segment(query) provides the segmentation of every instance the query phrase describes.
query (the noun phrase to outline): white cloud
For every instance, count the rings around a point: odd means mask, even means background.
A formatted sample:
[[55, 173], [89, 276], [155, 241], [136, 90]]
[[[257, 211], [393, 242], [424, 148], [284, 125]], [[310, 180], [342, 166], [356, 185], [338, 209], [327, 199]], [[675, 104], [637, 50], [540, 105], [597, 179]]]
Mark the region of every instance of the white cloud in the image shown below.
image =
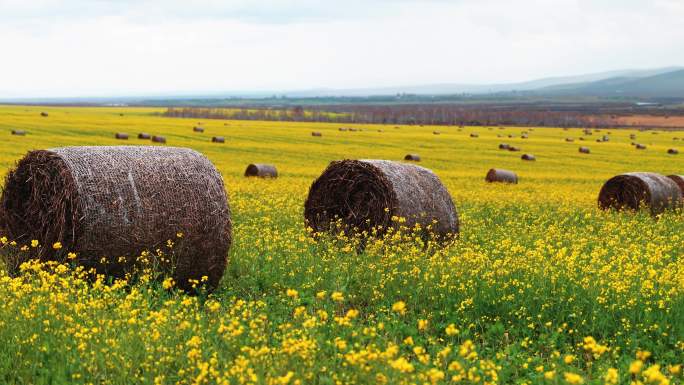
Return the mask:
[[678, 0], [657, 0], [653, 2], [605, 0], [497, 0], [421, 1], [417, 0], [331, 1], [209, 1], [38, 1], [0, 0], [0, 46], [4, 55], [0, 63], [0, 97], [110, 95], [247, 90], [286, 90], [322, 87], [355, 88], [433, 83], [493, 83], [614, 69], [684, 64], [684, 29], [679, 26], [684, 15], [684, 5]]

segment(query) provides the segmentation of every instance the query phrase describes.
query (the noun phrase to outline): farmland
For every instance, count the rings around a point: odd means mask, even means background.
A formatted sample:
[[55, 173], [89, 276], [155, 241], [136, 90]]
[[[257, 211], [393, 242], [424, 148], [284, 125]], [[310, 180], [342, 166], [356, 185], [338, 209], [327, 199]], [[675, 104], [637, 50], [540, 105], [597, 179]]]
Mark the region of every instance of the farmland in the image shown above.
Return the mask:
[[[454, 127], [353, 125], [362, 131], [339, 132], [340, 124], [219, 120], [200, 120], [204, 133], [192, 132], [199, 120], [161, 117], [163, 110], [151, 108], [92, 108], [0, 106], [0, 171], [1, 175], [29, 150], [74, 145], [150, 144], [135, 137], [140, 132], [166, 136], [168, 146], [192, 147], [209, 157], [224, 177], [233, 217], [234, 232], [227, 270], [218, 289], [209, 295], [189, 296], [149, 273], [128, 281], [106, 282], [70, 265], [30, 263], [17, 278], [0, 272], [0, 383], [184, 384], [481, 383], [559, 384], [682, 383], [684, 378], [684, 216], [680, 210], [653, 217], [646, 212], [630, 213], [601, 212], [595, 200], [604, 180], [627, 171], [650, 171], [666, 174], [684, 174], [683, 155], [667, 155], [667, 148], [684, 148], [684, 132], [605, 129], [586, 137], [580, 128]], [[395, 234], [371, 243], [359, 254], [352, 238], [313, 239], [303, 223], [303, 205], [310, 185], [332, 159], [402, 159], [407, 152], [421, 154], [421, 165], [433, 170], [451, 193], [461, 221], [461, 236], [452, 246], [424, 248], [407, 235]], [[245, 166], [253, 162], [276, 164], [280, 175], [277, 179], [244, 179]], [[487, 184], [483, 178], [491, 167], [515, 170], [521, 180], [518, 185]], [[500, 142], [522, 147], [522, 153], [498, 150]], [[630, 133], [648, 149], [639, 151], [630, 145]], [[536, 162], [520, 161], [521, 153], [535, 154]], [[129, 141], [114, 140], [116, 132], [129, 133]], [[2, 252], [18, 252], [22, 245], [6, 245]], [[226, 144], [212, 143], [211, 136], [224, 136]], [[579, 154], [578, 146], [589, 146], [592, 154]], [[610, 132], [610, 141], [598, 143], [594, 140]], [[9, 135], [14, 130], [27, 130], [26, 136]]]

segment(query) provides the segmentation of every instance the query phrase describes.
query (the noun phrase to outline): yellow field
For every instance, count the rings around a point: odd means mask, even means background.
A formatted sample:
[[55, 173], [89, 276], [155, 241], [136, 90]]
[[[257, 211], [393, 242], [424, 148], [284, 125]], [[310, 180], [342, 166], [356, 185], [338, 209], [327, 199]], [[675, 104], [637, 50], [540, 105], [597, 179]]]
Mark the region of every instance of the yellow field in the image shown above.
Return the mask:
[[[153, 282], [88, 283], [73, 267], [32, 266], [18, 279], [0, 275], [0, 342], [0, 383], [93, 383], [98, 384], [161, 383], [302, 383], [571, 383], [681, 383], [684, 353], [684, 218], [681, 211], [668, 212], [655, 219], [646, 213], [599, 212], [596, 201], [601, 185], [610, 177], [626, 171], [650, 171], [666, 174], [684, 174], [684, 155], [667, 155], [667, 148], [682, 148], [684, 132], [601, 130], [581, 141], [582, 129], [456, 127], [345, 125], [364, 129], [360, 132], [340, 132], [338, 124], [203, 120], [204, 134], [192, 132], [197, 120], [156, 117], [161, 108], [81, 108], [0, 106], [1, 175], [29, 150], [78, 145], [139, 145], [151, 143], [135, 138], [140, 131], [167, 137], [167, 146], [191, 147], [205, 154], [225, 177], [235, 227], [234, 242], [222, 287], [208, 297], [190, 297]], [[331, 160], [350, 158], [401, 160], [408, 152], [421, 154], [422, 166], [432, 169], [449, 189], [461, 217], [461, 238], [450, 248], [432, 254], [415, 245], [382, 240], [357, 255], [348, 243], [311, 240], [303, 225], [303, 205], [309, 186]], [[274, 180], [247, 179], [242, 176], [248, 163], [275, 163], [281, 176]], [[516, 170], [521, 182], [517, 185], [486, 184], [483, 177], [491, 167]], [[522, 147], [522, 153], [498, 150], [499, 142]], [[637, 151], [630, 143], [630, 133], [649, 148]], [[524, 162], [519, 157], [526, 152], [536, 155], [537, 162]], [[130, 134], [129, 141], [114, 140], [116, 131]], [[25, 137], [9, 135], [12, 128], [29, 131]], [[225, 136], [226, 144], [211, 144], [211, 136]], [[610, 142], [598, 143], [594, 140], [610, 132]], [[578, 146], [589, 146], [592, 154], [578, 154]], [[519, 138], [527, 130], [530, 139]]]

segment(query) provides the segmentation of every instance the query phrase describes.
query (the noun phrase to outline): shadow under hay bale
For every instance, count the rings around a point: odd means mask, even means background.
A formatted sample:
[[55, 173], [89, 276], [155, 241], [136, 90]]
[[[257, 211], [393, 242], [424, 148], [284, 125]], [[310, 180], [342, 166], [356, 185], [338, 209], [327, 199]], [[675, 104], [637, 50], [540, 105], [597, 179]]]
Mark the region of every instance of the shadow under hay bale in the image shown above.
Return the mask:
[[508, 150], [510, 149], [510, 145], [505, 143], [501, 143], [498, 148], [502, 150]]
[[166, 143], [166, 138], [162, 136], [152, 136], [151, 141], [157, 143]]
[[129, 139], [129, 135], [125, 133], [116, 133], [115, 135], [115, 139], [122, 140], [127, 140]]
[[249, 177], [274, 178], [276, 178], [278, 175], [276, 167], [274, 165], [266, 164], [250, 164], [246, 169], [244, 176]]
[[19, 136], [24, 136], [28, 133], [24, 130], [12, 130], [11, 133], [12, 135]]
[[667, 177], [675, 182], [678, 186], [682, 195], [683, 200], [684, 198], [684, 175], [668, 175]]
[[413, 161], [417, 162], [421, 161], [421, 157], [417, 154], [407, 154], [406, 156], [405, 154], [404, 160], [409, 161]]
[[537, 158], [533, 155], [531, 154], [523, 154], [521, 157], [522, 160], [529, 161], [535, 161], [536, 159]]
[[225, 138], [221, 136], [214, 136], [216, 137], [212, 137], [212, 143], [225, 143]]
[[143, 139], [147, 140], [151, 139], [151, 135], [147, 133], [139, 133], [137, 137], [139, 138], [137, 139]]
[[318, 132], [312, 132], [311, 135], [313, 137], [322, 137], [322, 133]]
[[204, 132], [204, 128], [199, 126], [194, 126], [193, 129], [194, 132], [202, 133]]
[[42, 112], [41, 111], [40, 116], [44, 117], [48, 117], [50, 115], [46, 112]]
[[635, 144], [635, 148], [641, 150], [645, 150], [647, 147], [645, 145], [641, 144], [637, 144], [639, 143]]
[[[191, 289], [190, 280], [200, 280], [206, 275], [210, 289], [217, 286], [225, 269], [228, 250], [231, 244], [231, 216], [221, 175], [206, 157], [191, 149], [147, 146], [103, 146], [99, 147], [69, 147], [29, 152], [7, 176], [0, 206], [8, 237], [23, 245], [36, 239], [46, 246], [14, 255], [9, 267], [13, 271], [28, 258], [65, 261], [67, 252], [77, 252], [77, 263], [106, 275], [121, 277], [135, 268], [138, 263], [136, 259], [146, 250], [166, 249], [167, 240], [177, 240], [172, 252], [166, 252], [168, 262], [156, 259], [162, 272], [172, 277], [182, 289]], [[55, 242], [62, 242], [63, 250], [54, 250], [50, 246]]]
[[599, 207], [604, 210], [609, 209], [615, 209], [619, 210], [626, 209], [638, 210], [643, 205], [649, 208], [652, 214], [657, 214], [681, 204], [682, 194], [679, 187], [675, 181], [660, 174], [644, 172], [637, 172], [635, 173], [628, 173], [616, 176], [610, 179], [603, 185], [598, 198]]
[[590, 149], [587, 147], [579, 147], [579, 152], [585, 154], [590, 154]]
[[[432, 171], [416, 165], [383, 160], [344, 160], [331, 162], [324, 172], [311, 186], [305, 205], [304, 213], [306, 224], [318, 233], [335, 232], [335, 222], [340, 219], [346, 232], [371, 232], [375, 229], [381, 237], [391, 228], [402, 226], [412, 229], [417, 225], [421, 225], [423, 238], [427, 238], [427, 227], [431, 226], [430, 234], [440, 241], [448, 241], [457, 236], [459, 231], [459, 222], [456, 208], [449, 193], [439, 179]], [[404, 218], [406, 223], [400, 223], [392, 217]]]
[[679, 151], [677, 149], [671, 148], [669, 149], [668, 149], [667, 153], [671, 155], [675, 155], [679, 153]]
[[488, 172], [485, 179], [488, 182], [498, 182], [518, 184], [518, 178], [516, 173], [512, 171], [500, 169], [496, 169], [492, 168]]

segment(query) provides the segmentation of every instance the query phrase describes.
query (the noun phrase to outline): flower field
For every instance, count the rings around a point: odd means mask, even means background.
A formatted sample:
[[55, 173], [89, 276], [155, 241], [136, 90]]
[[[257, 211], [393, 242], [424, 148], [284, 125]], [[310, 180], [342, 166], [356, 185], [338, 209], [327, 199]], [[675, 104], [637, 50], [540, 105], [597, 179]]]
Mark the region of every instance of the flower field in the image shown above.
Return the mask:
[[[587, 137], [580, 128], [442, 127], [353, 125], [363, 131], [339, 132], [339, 125], [316, 123], [201, 120], [205, 133], [192, 132], [197, 120], [159, 117], [160, 109], [0, 106], [0, 175], [29, 150], [74, 145], [150, 144], [135, 137], [140, 132], [166, 136], [168, 146], [190, 147], [204, 153], [224, 176], [233, 217], [234, 240], [223, 282], [214, 293], [188, 296], [149, 271], [134, 279], [109, 282], [71, 264], [28, 263], [16, 278], [0, 271], [0, 384], [367, 384], [684, 384], [684, 212], [674, 210], [655, 217], [645, 212], [601, 212], [595, 200], [604, 181], [625, 171], [647, 171], [684, 175], [683, 155], [667, 155], [667, 148], [684, 147], [684, 132], [603, 130]], [[402, 159], [406, 153], [419, 153], [422, 165], [436, 172], [451, 194], [462, 222], [460, 238], [450, 247], [424, 247], [408, 233], [391, 233], [357, 253], [356, 239], [341, 236], [312, 239], [303, 222], [303, 205], [310, 185], [332, 159]], [[248, 163], [274, 163], [280, 172], [277, 180], [242, 177]], [[483, 179], [491, 167], [515, 170], [521, 180], [518, 185], [488, 184]], [[57, 245], [13, 245], [1, 238], [4, 253]], [[499, 151], [500, 142], [521, 147], [523, 152]], [[648, 149], [639, 151], [630, 145], [630, 133]], [[128, 141], [114, 140], [116, 131], [130, 134]], [[522, 152], [535, 154], [535, 162], [521, 161]], [[211, 143], [211, 136], [225, 136], [226, 144]], [[28, 131], [25, 137], [9, 135], [13, 129]], [[591, 154], [578, 153], [579, 145], [591, 148]], [[610, 131], [610, 142], [595, 142]]]

